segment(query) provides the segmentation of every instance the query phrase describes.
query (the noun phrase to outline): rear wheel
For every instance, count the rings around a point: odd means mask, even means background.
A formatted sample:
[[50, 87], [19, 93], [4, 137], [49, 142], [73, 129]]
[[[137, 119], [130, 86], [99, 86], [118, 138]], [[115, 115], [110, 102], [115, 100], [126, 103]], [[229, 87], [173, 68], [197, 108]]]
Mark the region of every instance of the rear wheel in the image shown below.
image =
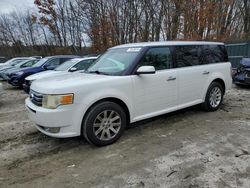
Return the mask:
[[220, 83], [216, 82], [212, 82], [209, 87], [206, 94], [205, 102], [202, 104], [202, 108], [207, 111], [216, 111], [220, 106], [223, 100], [224, 91], [223, 88]]
[[117, 104], [112, 102], [106, 101], [104, 101], [93, 106], [87, 113], [83, 121], [82, 126], [82, 133], [87, 141], [95, 145], [99, 146], [103, 146], [111, 144], [117, 141], [121, 136], [126, 126], [126, 115], [123, 109]]

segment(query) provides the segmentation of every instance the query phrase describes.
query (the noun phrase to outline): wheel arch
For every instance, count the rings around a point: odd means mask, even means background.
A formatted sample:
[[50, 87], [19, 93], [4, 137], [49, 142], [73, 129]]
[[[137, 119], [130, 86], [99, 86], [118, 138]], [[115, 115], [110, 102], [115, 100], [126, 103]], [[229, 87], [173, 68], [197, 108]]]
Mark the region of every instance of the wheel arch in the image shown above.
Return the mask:
[[[87, 109], [83, 116], [82, 121], [83, 122], [85, 120], [86, 116], [93, 106], [94, 106], [99, 103], [109, 101], [109, 102], [113, 102], [119, 105], [123, 108], [126, 115], [127, 124], [128, 123], [130, 123], [131, 117], [130, 111], [126, 103], [122, 100], [116, 97], [107, 97], [100, 99], [90, 105]], [[84, 127], [81, 127], [81, 131], [82, 129]]]
[[226, 87], [224, 80], [220, 78], [217, 78], [213, 80], [210, 84], [214, 82], [216, 82], [220, 84], [222, 86], [223, 90], [223, 95], [225, 93]]

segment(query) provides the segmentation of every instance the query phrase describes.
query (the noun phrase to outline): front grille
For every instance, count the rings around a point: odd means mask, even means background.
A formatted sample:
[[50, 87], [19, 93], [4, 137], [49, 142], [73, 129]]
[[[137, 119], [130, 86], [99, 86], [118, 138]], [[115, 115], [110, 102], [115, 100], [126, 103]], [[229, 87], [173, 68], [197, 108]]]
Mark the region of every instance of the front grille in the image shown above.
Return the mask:
[[247, 71], [246, 73], [247, 77], [249, 77], [250, 79], [250, 71]]
[[36, 92], [32, 90], [31, 89], [29, 96], [32, 103], [38, 106], [42, 106], [42, 104], [43, 94]]

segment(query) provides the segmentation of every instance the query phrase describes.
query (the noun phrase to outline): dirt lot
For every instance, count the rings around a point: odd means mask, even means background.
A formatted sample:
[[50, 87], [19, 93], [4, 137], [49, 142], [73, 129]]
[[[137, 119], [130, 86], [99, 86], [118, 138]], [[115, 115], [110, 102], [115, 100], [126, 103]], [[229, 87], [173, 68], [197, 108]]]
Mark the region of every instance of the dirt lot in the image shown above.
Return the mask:
[[234, 88], [226, 95], [222, 108], [216, 112], [210, 113], [204, 112], [194, 107], [159, 117], [138, 123], [131, 126], [117, 143], [107, 147], [97, 148], [88, 144], [82, 138], [64, 139], [57, 139], [48, 137], [40, 133], [33, 127], [33, 123], [28, 118], [24, 106], [25, 94], [20, 90], [4, 85], [5, 91], [0, 100], [0, 187], [112, 187], [240, 187], [250, 187], [250, 88]]

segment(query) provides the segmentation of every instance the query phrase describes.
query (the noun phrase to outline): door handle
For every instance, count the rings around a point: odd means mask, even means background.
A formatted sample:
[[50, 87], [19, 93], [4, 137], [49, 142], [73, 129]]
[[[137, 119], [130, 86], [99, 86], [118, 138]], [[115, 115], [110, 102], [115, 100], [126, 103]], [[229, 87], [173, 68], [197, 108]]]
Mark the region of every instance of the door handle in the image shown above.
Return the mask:
[[167, 80], [168, 81], [172, 81], [176, 80], [176, 77], [174, 77], [170, 76]]
[[211, 72], [207, 71], [205, 71], [201, 74], [206, 75], [210, 73]]

